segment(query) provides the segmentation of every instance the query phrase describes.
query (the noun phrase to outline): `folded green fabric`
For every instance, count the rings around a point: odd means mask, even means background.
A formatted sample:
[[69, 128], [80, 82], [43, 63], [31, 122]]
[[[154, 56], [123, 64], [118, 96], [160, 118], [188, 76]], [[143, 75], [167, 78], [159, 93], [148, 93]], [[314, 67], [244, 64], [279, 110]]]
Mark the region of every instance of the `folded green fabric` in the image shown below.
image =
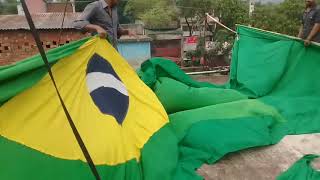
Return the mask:
[[278, 177], [277, 180], [320, 180], [320, 171], [314, 169], [311, 164], [312, 164], [313, 160], [314, 160], [320, 157], [319, 155], [306, 155], [301, 159], [299, 160], [291, 167], [285, 172]]

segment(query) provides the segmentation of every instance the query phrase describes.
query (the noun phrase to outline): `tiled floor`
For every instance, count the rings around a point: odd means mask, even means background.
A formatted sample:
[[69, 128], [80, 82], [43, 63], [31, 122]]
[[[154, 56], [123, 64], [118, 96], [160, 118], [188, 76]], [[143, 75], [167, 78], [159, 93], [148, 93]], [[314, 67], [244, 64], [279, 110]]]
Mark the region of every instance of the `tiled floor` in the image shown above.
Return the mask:
[[[227, 156], [217, 163], [213, 165], [205, 165], [201, 167], [198, 171], [199, 174], [203, 176], [207, 180], [273, 180], [280, 174], [286, 170], [291, 166], [298, 160], [307, 154], [320, 154], [320, 134], [314, 134], [310, 135], [286, 136], [280, 143], [276, 145], [262, 148], [257, 148], [231, 154]], [[320, 163], [316, 163], [313, 167], [320, 167]]]

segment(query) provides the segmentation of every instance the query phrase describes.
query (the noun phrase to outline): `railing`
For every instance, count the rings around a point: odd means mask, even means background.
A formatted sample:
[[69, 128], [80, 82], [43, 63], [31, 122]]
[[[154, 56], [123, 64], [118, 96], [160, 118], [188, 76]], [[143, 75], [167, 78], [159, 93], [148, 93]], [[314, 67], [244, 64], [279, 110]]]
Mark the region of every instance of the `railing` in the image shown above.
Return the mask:
[[198, 75], [207, 74], [222, 73], [226, 73], [230, 71], [230, 66], [222, 66], [218, 67], [214, 67], [213, 70], [207, 71], [191, 72], [185, 74], [192, 75]]

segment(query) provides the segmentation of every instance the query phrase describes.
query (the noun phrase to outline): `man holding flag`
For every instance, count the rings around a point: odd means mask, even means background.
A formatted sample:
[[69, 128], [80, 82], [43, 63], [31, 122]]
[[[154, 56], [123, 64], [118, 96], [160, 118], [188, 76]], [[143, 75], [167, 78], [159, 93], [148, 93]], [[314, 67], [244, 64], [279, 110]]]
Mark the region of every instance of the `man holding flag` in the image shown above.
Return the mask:
[[105, 38], [108, 37], [111, 42], [110, 42], [117, 50], [117, 40], [120, 36], [125, 35], [135, 35], [135, 33], [122, 29], [119, 25], [119, 19], [118, 14], [117, 7], [119, 0], [98, 0], [87, 5], [81, 15], [74, 23], [74, 27], [83, 31], [88, 32], [94, 33], [98, 33], [101, 38]]
[[317, 42], [320, 43], [320, 9], [318, 8], [315, 0], [307, 0], [305, 1], [306, 5], [306, 9], [304, 12], [302, 19], [302, 25], [300, 28], [299, 34], [298, 37], [304, 39], [305, 41], [305, 46], [306, 46], [310, 45], [311, 41]]

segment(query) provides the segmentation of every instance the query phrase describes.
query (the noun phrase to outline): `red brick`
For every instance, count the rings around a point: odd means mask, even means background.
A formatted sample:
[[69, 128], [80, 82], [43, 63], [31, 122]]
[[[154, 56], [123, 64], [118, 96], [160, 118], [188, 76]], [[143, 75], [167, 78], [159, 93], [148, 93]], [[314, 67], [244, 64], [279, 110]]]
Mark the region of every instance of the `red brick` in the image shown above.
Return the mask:
[[[22, 60], [26, 58], [34, 55], [38, 53], [38, 50], [31, 34], [29, 31], [19, 30], [13, 31], [0, 31], [0, 66], [3, 65], [10, 64], [14, 62]], [[47, 51], [46, 45], [50, 45], [50, 49], [51, 48], [57, 47], [59, 39], [60, 30], [41, 30], [40, 33], [41, 40], [43, 41], [44, 47]], [[64, 30], [60, 38], [60, 43], [65, 45], [66, 41], [70, 42], [76, 40], [81, 39], [87, 35], [79, 32], [75, 30]], [[4, 50], [4, 46], [8, 46], [8, 50]], [[55, 40], [56, 46], [54, 43]]]

